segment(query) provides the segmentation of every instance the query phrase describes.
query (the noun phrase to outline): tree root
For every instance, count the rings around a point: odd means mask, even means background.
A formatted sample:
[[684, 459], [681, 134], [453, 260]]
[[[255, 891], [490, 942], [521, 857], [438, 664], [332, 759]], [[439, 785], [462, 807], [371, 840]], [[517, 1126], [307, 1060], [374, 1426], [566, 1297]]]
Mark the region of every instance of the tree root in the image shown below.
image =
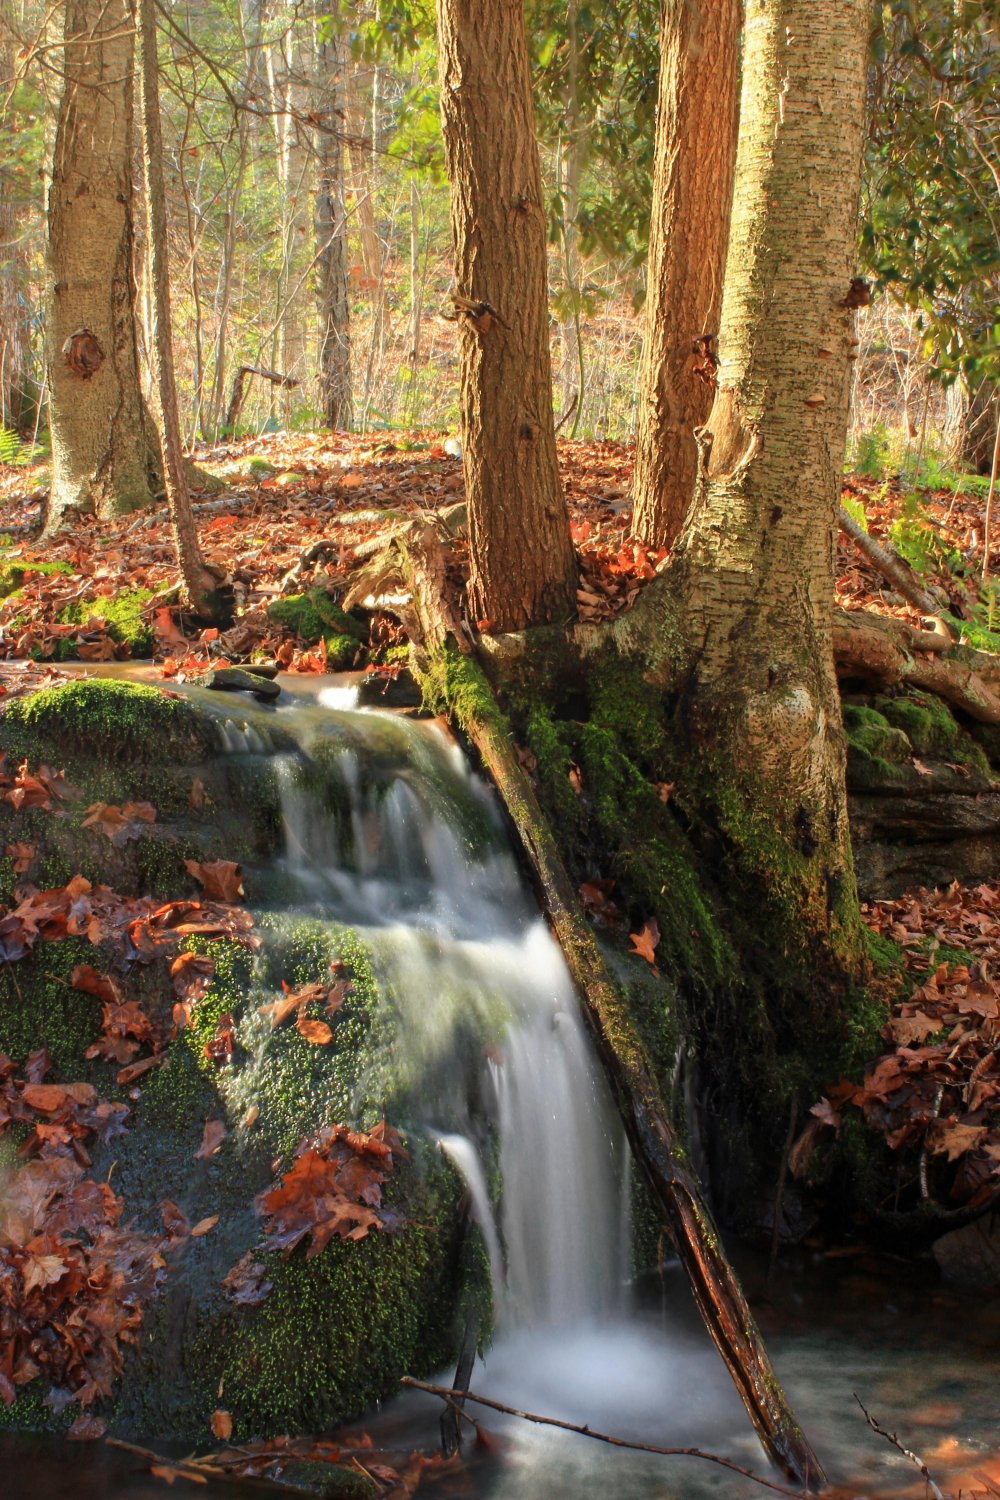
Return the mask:
[[868, 613], [839, 613], [835, 616], [833, 632], [835, 664], [839, 678], [857, 678], [880, 690], [905, 685], [932, 692], [982, 724], [1000, 724], [1000, 659], [965, 647], [951, 647], [934, 633], [914, 630], [905, 623]]
[[420, 643], [433, 661], [446, 663], [448, 706], [480, 756], [506, 806], [535, 875], [540, 896], [579, 993], [634, 1154], [648, 1180], [690, 1280], [698, 1308], [770, 1459], [794, 1482], [811, 1489], [824, 1486], [824, 1473], [789, 1407], [695, 1177], [677, 1140], [642, 1044], [605, 963], [561, 859], [557, 844], [517, 757], [510, 734], [483, 673], [473, 659], [473, 647], [448, 598], [445, 553], [433, 524], [417, 522], [390, 538], [385, 552], [369, 565], [368, 581], [377, 579], [380, 592], [391, 586], [411, 599], [406, 626], [413, 643]]

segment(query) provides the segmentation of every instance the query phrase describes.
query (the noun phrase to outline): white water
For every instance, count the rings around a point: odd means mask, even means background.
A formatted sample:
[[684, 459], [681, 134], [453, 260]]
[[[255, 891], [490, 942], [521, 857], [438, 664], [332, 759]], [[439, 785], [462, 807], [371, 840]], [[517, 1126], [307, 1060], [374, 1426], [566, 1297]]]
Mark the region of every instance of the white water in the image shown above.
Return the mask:
[[[361, 929], [399, 1014], [399, 1050], [393, 1072], [409, 1079], [426, 1125], [466, 1181], [493, 1272], [498, 1334], [473, 1378], [473, 1389], [511, 1404], [650, 1442], [703, 1442], [759, 1463], [759, 1452], [715, 1353], [638, 1319], [630, 1310], [629, 1172], [617, 1119], [595, 1062], [566, 966], [515, 865], [491, 794], [439, 728], [377, 711], [360, 711], [340, 692], [320, 695], [326, 712], [306, 744], [340, 788], [340, 809], [326, 810], [293, 756], [282, 767], [287, 879], [316, 910]], [[574, 1495], [587, 1452], [568, 1459], [567, 1436], [518, 1424], [508, 1435], [511, 1463], [496, 1496]], [[489, 1201], [498, 1176], [481, 1157], [483, 1111], [492, 1112], [499, 1133], [500, 1203]], [[562, 1471], [565, 1485], [553, 1484], [554, 1466]]]

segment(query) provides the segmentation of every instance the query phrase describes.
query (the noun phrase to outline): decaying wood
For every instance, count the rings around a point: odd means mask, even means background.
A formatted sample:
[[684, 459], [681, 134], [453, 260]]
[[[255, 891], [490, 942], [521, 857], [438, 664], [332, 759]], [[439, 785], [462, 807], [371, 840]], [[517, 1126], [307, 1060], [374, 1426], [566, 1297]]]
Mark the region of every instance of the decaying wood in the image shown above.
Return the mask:
[[244, 365], [239, 367], [234, 378], [225, 424], [230, 431], [234, 429], [245, 398], [247, 377], [255, 375], [285, 389], [295, 389], [300, 382], [279, 372], [264, 368]]
[[790, 1489], [716, 1454], [694, 1447], [661, 1447], [629, 1440], [595, 1430], [589, 1426], [528, 1412], [489, 1398], [479, 1396], [466, 1390], [451, 1389], [404, 1376], [401, 1384], [438, 1396], [452, 1408], [457, 1407], [459, 1399], [487, 1407], [492, 1410], [540, 1425], [549, 1426], [574, 1433], [611, 1446], [662, 1456], [677, 1456], [698, 1458], [725, 1468], [777, 1493], [802, 1500], [803, 1491]]
[[921, 586], [910, 566], [895, 553], [884, 547], [867, 533], [849, 514], [844, 508], [840, 507], [838, 516], [839, 528], [853, 541], [869, 563], [911, 604], [922, 613], [940, 617], [943, 611], [942, 603]]
[[[537, 799], [498, 716], [466, 718], [461, 726], [478, 752], [506, 806], [532, 868], [548, 917], [579, 993], [634, 1154], [654, 1194], [687, 1273], [698, 1308], [770, 1459], [795, 1483], [818, 1489], [825, 1483], [823, 1471], [788, 1404], [695, 1177], [677, 1141], [644, 1048], [594, 938]], [[407, 591], [413, 599], [407, 631], [433, 653], [451, 645], [469, 659], [473, 649], [447, 599], [445, 555], [433, 525], [416, 523], [403, 535], [397, 533], [379, 563], [380, 585]], [[489, 691], [485, 678], [470, 658], [466, 680], [480, 693]]]
[[982, 724], [1000, 724], [1000, 661], [988, 654], [959, 647], [942, 653], [936, 636], [931, 635], [932, 644], [923, 642], [930, 632], [914, 631], [899, 622], [870, 613], [838, 613], [834, 618], [833, 640], [836, 669], [840, 678], [856, 678], [881, 689], [905, 685], [930, 691]]

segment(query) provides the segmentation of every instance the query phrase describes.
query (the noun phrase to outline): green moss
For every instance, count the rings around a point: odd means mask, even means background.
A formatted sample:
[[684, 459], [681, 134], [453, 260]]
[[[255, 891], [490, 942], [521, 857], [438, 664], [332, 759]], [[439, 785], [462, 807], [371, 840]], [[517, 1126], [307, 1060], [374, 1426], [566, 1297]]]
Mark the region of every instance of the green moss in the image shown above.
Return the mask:
[[239, 1436], [262, 1431], [321, 1430], [361, 1414], [367, 1408], [395, 1392], [402, 1373], [427, 1373], [451, 1362], [460, 1336], [461, 1320], [456, 1314], [462, 1285], [462, 1227], [455, 1209], [458, 1193], [455, 1177], [444, 1169], [436, 1152], [423, 1153], [420, 1173], [404, 1168], [391, 1179], [391, 1199], [407, 1203], [409, 1224], [397, 1234], [370, 1233], [362, 1242], [332, 1241], [319, 1256], [307, 1261], [303, 1246], [283, 1261], [271, 1255], [266, 1261], [275, 1286], [265, 1303], [239, 1320], [227, 1342], [222, 1375]]
[[875, 699], [875, 705], [889, 723], [904, 731], [917, 755], [953, 761], [987, 772], [989, 765], [982, 748], [962, 729], [943, 700], [929, 693], [911, 691], [898, 697], [885, 696]]
[[905, 958], [904, 950], [897, 943], [883, 935], [873, 932], [869, 927], [862, 925], [862, 936], [866, 951], [874, 969], [878, 974], [887, 975], [901, 973]]
[[2, 558], [0, 562], [0, 597], [8, 597], [18, 591], [23, 585], [26, 574], [36, 574], [48, 577], [55, 576], [73, 576], [73, 569], [69, 564], [61, 561], [47, 562], [26, 560], [22, 558]]
[[101, 1004], [93, 997], [75, 989], [68, 980], [77, 964], [95, 964], [95, 949], [83, 939], [75, 938], [52, 943], [40, 942], [32, 953], [15, 963], [4, 965], [0, 977], [0, 1049], [18, 1063], [43, 1045], [48, 1049], [55, 1079], [70, 1082], [100, 1077], [100, 1065], [86, 1061], [84, 1053], [101, 1031]]
[[843, 722], [849, 746], [859, 754], [867, 758], [898, 764], [905, 764], [912, 757], [912, 748], [907, 735], [902, 728], [894, 726], [882, 713], [865, 705], [845, 703], [843, 707]]
[[360, 650], [367, 644], [367, 626], [360, 617], [343, 611], [330, 598], [324, 589], [318, 587], [307, 594], [292, 595], [272, 601], [267, 607], [267, 615], [272, 622], [297, 635], [308, 645], [325, 640], [330, 669], [341, 670], [358, 663]]
[[60, 622], [85, 626], [92, 620], [103, 619], [109, 636], [116, 642], [128, 645], [130, 657], [137, 658], [151, 656], [154, 643], [154, 632], [143, 611], [153, 594], [149, 589], [135, 588], [125, 590], [115, 595], [84, 602], [76, 602], [65, 607], [58, 617]]
[[70, 751], [96, 759], [191, 762], [207, 754], [212, 744], [211, 724], [186, 701], [169, 697], [154, 687], [108, 679], [68, 682], [11, 703], [0, 726], [0, 743], [15, 753], [60, 758]]

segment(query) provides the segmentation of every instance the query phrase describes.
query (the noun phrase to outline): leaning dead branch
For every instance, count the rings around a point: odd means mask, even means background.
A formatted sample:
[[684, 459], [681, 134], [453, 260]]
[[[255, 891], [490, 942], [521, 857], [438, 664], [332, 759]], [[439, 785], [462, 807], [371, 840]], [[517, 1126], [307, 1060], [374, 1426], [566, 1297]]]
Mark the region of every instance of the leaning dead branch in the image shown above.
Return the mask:
[[798, 1489], [792, 1489], [761, 1476], [725, 1457], [694, 1447], [662, 1447], [625, 1439], [598, 1431], [587, 1425], [579, 1425], [564, 1420], [528, 1412], [473, 1393], [436, 1385], [403, 1376], [402, 1384], [440, 1397], [450, 1407], [459, 1400], [472, 1402], [503, 1414], [539, 1425], [549, 1426], [574, 1433], [611, 1446], [662, 1456], [692, 1457], [712, 1463], [746, 1478], [774, 1492], [800, 1500], [808, 1493]]
[[905, 599], [924, 614], [941, 617], [943, 612], [941, 603], [922, 586], [913, 571], [906, 562], [893, 551], [883, 546], [866, 532], [849, 514], [844, 508], [840, 507], [838, 515], [839, 527], [855, 544], [867, 560], [892, 586]]
[[748, 1414], [771, 1460], [794, 1482], [813, 1489], [824, 1485], [823, 1471], [788, 1404], [695, 1177], [677, 1141], [644, 1048], [599, 949], [564, 866], [558, 846], [521, 765], [486, 678], [473, 660], [469, 638], [448, 601], [446, 555], [433, 525], [416, 523], [392, 539], [385, 553], [368, 565], [383, 591], [393, 586], [412, 600], [405, 622], [410, 638], [433, 656], [447, 655], [453, 711], [459, 705], [461, 726], [482, 760], [504, 802], [534, 873], [546, 912], [575, 983], [636, 1158], [644, 1172], [685, 1267], [702, 1318], [733, 1379]]

